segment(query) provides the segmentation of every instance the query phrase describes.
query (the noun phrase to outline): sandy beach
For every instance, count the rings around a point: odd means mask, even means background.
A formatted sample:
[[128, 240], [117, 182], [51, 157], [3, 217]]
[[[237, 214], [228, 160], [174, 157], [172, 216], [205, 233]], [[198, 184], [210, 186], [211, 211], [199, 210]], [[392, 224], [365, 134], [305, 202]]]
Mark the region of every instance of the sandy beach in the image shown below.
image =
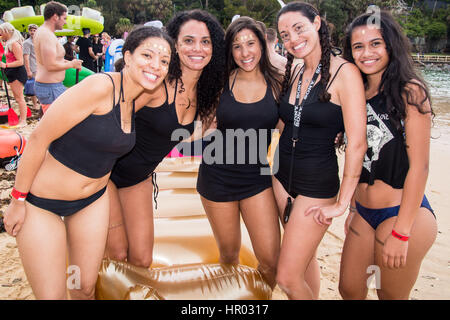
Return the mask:
[[[436, 214], [438, 222], [438, 233], [436, 241], [423, 262], [419, 276], [410, 297], [411, 300], [450, 299], [450, 236], [450, 204], [448, 180], [450, 176], [450, 138], [445, 127], [438, 139], [433, 139], [431, 143], [431, 151], [430, 172], [426, 190], [426, 194]], [[340, 257], [345, 237], [344, 230], [345, 217], [340, 217], [333, 222], [322, 242], [318, 251], [318, 258], [320, 263], [322, 280], [321, 284], [320, 299], [335, 300], [341, 299], [338, 289]], [[0, 233], [0, 299], [14, 300], [19, 299], [35, 299], [25, 275], [21, 263], [15, 239], [5, 233]], [[14, 172], [8, 172], [1, 168], [0, 173], [1, 177], [0, 186], [0, 215], [4, 212], [9, 201], [11, 189], [13, 184]], [[28, 137], [36, 123], [35, 119], [30, 125], [17, 131]], [[277, 287], [272, 298], [279, 300], [287, 298]], [[375, 289], [370, 289], [368, 299], [377, 299]], [[5, 101], [4, 90], [0, 90], [1, 100]], [[342, 165], [343, 155], [339, 155], [339, 160]]]

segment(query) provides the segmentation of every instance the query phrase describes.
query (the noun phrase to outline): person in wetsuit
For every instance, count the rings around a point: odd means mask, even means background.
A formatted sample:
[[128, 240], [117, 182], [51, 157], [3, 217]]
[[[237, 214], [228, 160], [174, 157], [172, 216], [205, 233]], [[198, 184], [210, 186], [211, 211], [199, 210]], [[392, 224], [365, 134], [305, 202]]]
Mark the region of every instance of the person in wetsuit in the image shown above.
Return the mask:
[[[272, 181], [275, 195], [284, 223], [284, 232], [277, 272], [277, 283], [290, 299], [315, 299], [319, 298], [320, 282], [320, 269], [315, 257], [317, 249], [332, 219], [345, 213], [358, 182], [366, 146], [366, 118], [364, 92], [362, 78], [357, 67], [333, 55], [326, 21], [320, 17], [319, 11], [310, 4], [299, 2], [291, 2], [280, 10], [277, 17], [277, 26], [282, 40], [288, 52], [288, 58], [280, 105], [280, 113], [282, 134], [278, 145], [279, 157], [279, 169]], [[348, 142], [345, 157], [345, 164], [342, 184], [339, 183], [337, 159], [334, 144], [336, 134], [345, 128]], [[293, 66], [293, 58], [303, 59], [304, 65]], [[285, 207], [293, 201], [289, 220]]]
[[149, 267], [152, 262], [154, 237], [153, 220], [152, 192], [155, 191], [155, 202], [157, 193], [156, 175], [152, 172], [164, 158], [180, 141], [170, 138], [175, 129], [184, 129], [188, 138], [194, 131], [194, 122], [198, 117], [207, 129], [214, 113], [219, 95], [223, 87], [225, 66], [223, 30], [216, 18], [204, 11], [193, 10], [177, 13], [167, 25], [166, 30], [175, 41], [176, 54], [171, 63], [168, 78], [160, 92], [159, 98], [147, 102], [145, 96], [137, 102], [137, 108], [141, 108], [136, 115], [136, 146], [130, 153], [119, 159], [113, 170], [109, 187], [112, 195], [111, 200], [110, 227], [105, 255], [116, 260], [126, 260], [132, 264], [143, 267]]
[[[272, 134], [279, 120], [277, 98], [281, 90], [281, 78], [278, 71], [270, 62], [264, 33], [255, 20], [249, 17], [239, 17], [227, 28], [225, 39], [227, 62], [226, 84], [220, 97], [220, 101], [216, 112], [217, 130], [211, 139], [211, 144], [205, 148], [198, 176], [197, 189], [201, 196], [202, 203], [212, 228], [220, 253], [220, 262], [227, 264], [238, 264], [241, 241], [240, 218], [241, 214], [248, 230], [256, 257], [259, 263], [258, 269], [271, 287], [275, 287], [276, 269], [280, 246], [280, 232], [277, 208], [272, 188], [271, 172], [267, 159], [267, 154]], [[210, 154], [207, 150], [215, 143], [215, 139], [220, 139], [223, 149]]]
[[342, 254], [339, 290], [344, 299], [365, 299], [368, 293], [367, 282], [369, 266], [377, 265], [380, 269], [377, 279], [377, 294], [380, 299], [408, 299], [419, 273], [422, 261], [436, 239], [437, 225], [434, 213], [424, 193], [426, 186], [429, 162], [432, 110], [428, 88], [415, 69], [411, 57], [409, 40], [403, 33], [400, 27], [390, 13], [381, 11], [379, 26], [371, 23], [371, 14], [365, 14], [356, 18], [349, 27], [346, 37], [344, 54], [347, 59], [357, 65], [364, 77], [366, 86], [367, 112], [367, 130], [368, 150], [364, 159], [362, 173], [352, 203], [352, 209], [346, 222], [346, 237]]
[[[89, 77], [60, 95], [43, 117], [31, 135], [20, 161], [12, 194], [13, 198], [4, 215], [4, 221], [7, 232], [16, 238], [24, 269], [36, 299], [67, 299], [67, 288], [72, 299], [93, 299], [98, 272], [104, 253], [109, 221], [109, 195], [106, 188], [112, 168], [117, 159], [131, 150], [135, 141], [134, 100], [145, 90], [152, 91], [158, 89], [167, 74], [171, 51], [170, 38], [158, 29], [151, 27], [142, 27], [131, 32], [123, 48], [125, 67], [122, 73], [99, 74]], [[66, 275], [75, 273], [82, 277], [74, 281], [80, 286], [66, 287]], [[68, 261], [69, 269], [65, 268]]]

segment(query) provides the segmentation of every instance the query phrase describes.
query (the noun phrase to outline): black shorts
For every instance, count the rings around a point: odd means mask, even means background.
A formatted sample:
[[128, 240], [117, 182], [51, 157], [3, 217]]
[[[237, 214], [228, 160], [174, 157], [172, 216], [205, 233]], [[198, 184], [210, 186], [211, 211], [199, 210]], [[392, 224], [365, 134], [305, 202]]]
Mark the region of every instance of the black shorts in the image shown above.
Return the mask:
[[133, 186], [138, 184], [144, 181], [150, 177], [160, 162], [155, 161], [153, 162], [141, 160], [140, 158], [134, 156], [133, 152], [128, 154], [128, 155], [116, 162], [111, 173], [110, 180], [114, 183], [117, 188], [124, 188]]
[[24, 66], [19, 66], [21, 67], [7, 68], [5, 70], [5, 74], [8, 80], [8, 83], [11, 83], [17, 80], [23, 84], [24, 86], [28, 79], [28, 78], [26, 70]]
[[[330, 149], [328, 153], [318, 153], [310, 152], [296, 153], [294, 159], [294, 165], [292, 173], [292, 183], [289, 195], [294, 198], [300, 195], [307, 197], [321, 199], [327, 199], [335, 197], [338, 193], [340, 188], [339, 170], [336, 155], [334, 149]], [[288, 191], [291, 162], [291, 148], [278, 145], [279, 157], [279, 170], [274, 176], [282, 185], [286, 191]]]
[[264, 166], [256, 165], [230, 165], [226, 164], [218, 165], [208, 165], [203, 162], [199, 168], [197, 183], [197, 190], [199, 194], [208, 200], [216, 202], [225, 202], [240, 201], [249, 198], [262, 192], [272, 187], [271, 175], [261, 175], [261, 168]]

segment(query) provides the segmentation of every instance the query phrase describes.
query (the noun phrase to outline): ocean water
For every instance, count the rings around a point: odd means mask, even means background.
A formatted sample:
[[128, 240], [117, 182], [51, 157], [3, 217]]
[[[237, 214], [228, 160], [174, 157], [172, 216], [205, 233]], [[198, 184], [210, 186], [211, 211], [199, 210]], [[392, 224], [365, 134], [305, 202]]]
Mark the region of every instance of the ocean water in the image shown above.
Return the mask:
[[450, 149], [450, 74], [448, 71], [422, 70], [422, 74], [429, 87], [432, 100], [432, 104], [435, 115], [432, 133], [433, 140], [440, 140], [437, 142], [447, 145]]

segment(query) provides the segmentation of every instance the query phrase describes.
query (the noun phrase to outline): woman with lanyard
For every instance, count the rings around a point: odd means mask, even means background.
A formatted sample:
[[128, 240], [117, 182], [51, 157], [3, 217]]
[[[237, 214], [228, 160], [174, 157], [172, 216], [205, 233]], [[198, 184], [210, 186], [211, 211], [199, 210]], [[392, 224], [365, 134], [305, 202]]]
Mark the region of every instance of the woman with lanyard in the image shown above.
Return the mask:
[[[299, 2], [291, 2], [281, 9], [277, 16], [278, 30], [288, 52], [288, 59], [280, 106], [280, 113], [282, 132], [279, 143], [279, 170], [273, 181], [274, 192], [284, 224], [284, 233], [278, 266], [277, 282], [290, 299], [318, 299], [320, 284], [320, 270], [315, 255], [318, 247], [332, 218], [344, 214], [348, 207], [360, 175], [363, 157], [366, 149], [365, 128], [365, 108], [364, 89], [360, 73], [355, 66], [332, 54], [327, 24], [320, 16], [318, 11], [311, 5]], [[339, 181], [337, 160], [334, 144], [336, 134], [345, 128], [348, 140], [345, 158], [344, 176], [341, 187]], [[291, 72], [293, 58], [304, 59], [304, 66], [295, 66]]]
[[27, 125], [26, 118], [27, 120], [27, 107], [23, 92], [24, 86], [28, 79], [27, 72], [24, 65], [23, 50], [23, 44], [24, 40], [20, 32], [13, 27], [10, 23], [6, 22], [0, 25], [0, 36], [5, 42], [5, 52], [6, 62], [0, 62], [1, 71], [7, 78], [13, 92], [13, 95], [19, 106], [19, 111], [20, 111], [18, 127], [23, 127]]
[[149, 267], [152, 262], [154, 237], [153, 226], [153, 212], [152, 197], [156, 203], [157, 189], [155, 169], [164, 158], [180, 141], [171, 139], [172, 133], [178, 129], [183, 129], [193, 135], [194, 129], [194, 121], [199, 117], [206, 128], [214, 114], [218, 98], [223, 86], [225, 64], [224, 51], [223, 30], [216, 18], [204, 11], [194, 10], [177, 13], [167, 25], [166, 30], [175, 41], [176, 52], [169, 69], [168, 81], [164, 83], [157, 98], [149, 99], [143, 95], [137, 102], [139, 110], [136, 115], [136, 146], [130, 153], [120, 159], [114, 167], [109, 185], [111, 192], [111, 214], [106, 255], [117, 260], [126, 260], [132, 264], [143, 267]]
[[[126, 67], [122, 73], [100, 74], [90, 76], [60, 96], [41, 120], [30, 137], [20, 162], [12, 195], [13, 199], [4, 216], [4, 221], [7, 232], [16, 238], [24, 269], [36, 299], [67, 299], [67, 288], [72, 299], [93, 299], [97, 277], [105, 247], [109, 218], [109, 195], [106, 189], [112, 167], [117, 159], [131, 150], [135, 142], [134, 101], [144, 90], [153, 91], [158, 89], [167, 74], [171, 48], [171, 39], [159, 30], [151, 27], [142, 27], [131, 32], [124, 45], [123, 52]], [[67, 273], [79, 276], [72, 287], [66, 288]]]
[[224, 148], [221, 156], [216, 152], [213, 159], [208, 159], [208, 153], [204, 151], [202, 164], [199, 169], [197, 188], [220, 251], [220, 262], [227, 264], [238, 264], [241, 241], [240, 219], [241, 213], [250, 236], [254, 251], [259, 263], [258, 269], [272, 288], [276, 285], [275, 277], [280, 245], [280, 233], [277, 208], [272, 189], [271, 174], [267, 159], [267, 153], [272, 133], [278, 121], [278, 110], [277, 101], [281, 88], [281, 78], [276, 68], [271, 65], [266, 44], [265, 36], [256, 21], [248, 17], [239, 17], [228, 27], [225, 37], [227, 64], [226, 83], [216, 113], [217, 131], [223, 139], [222, 144]]
[[344, 54], [347, 59], [355, 63], [360, 69], [366, 84], [368, 149], [363, 165], [362, 174], [353, 199], [351, 212], [346, 223], [346, 236], [341, 261], [340, 292], [344, 299], [365, 299], [367, 295], [367, 270], [369, 266], [379, 266], [377, 294], [380, 299], [408, 299], [419, 273], [422, 261], [436, 239], [437, 229], [436, 219], [432, 209], [424, 193], [428, 174], [432, 110], [428, 88], [415, 69], [411, 56], [409, 41], [394, 18], [387, 12], [381, 11], [378, 26], [370, 22], [372, 19], [370, 14], [361, 15], [354, 20], [347, 31]]

